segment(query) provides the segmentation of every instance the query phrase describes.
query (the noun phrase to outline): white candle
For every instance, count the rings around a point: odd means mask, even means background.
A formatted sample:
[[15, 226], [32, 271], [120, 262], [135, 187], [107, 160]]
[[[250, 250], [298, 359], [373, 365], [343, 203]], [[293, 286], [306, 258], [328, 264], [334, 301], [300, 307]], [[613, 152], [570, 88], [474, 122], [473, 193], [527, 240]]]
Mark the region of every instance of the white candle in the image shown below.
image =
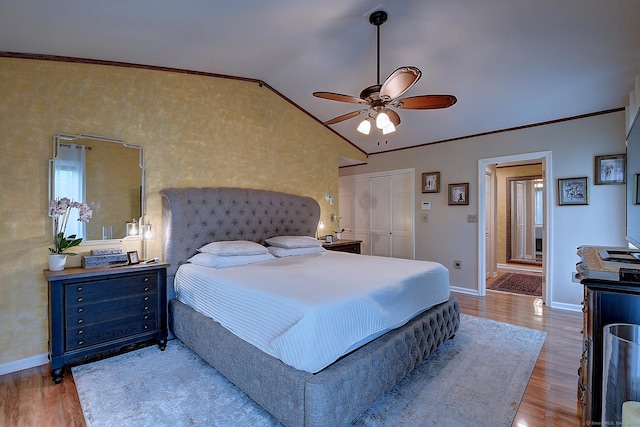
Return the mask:
[[625, 401], [622, 406], [622, 427], [640, 427], [640, 402], [634, 401]]

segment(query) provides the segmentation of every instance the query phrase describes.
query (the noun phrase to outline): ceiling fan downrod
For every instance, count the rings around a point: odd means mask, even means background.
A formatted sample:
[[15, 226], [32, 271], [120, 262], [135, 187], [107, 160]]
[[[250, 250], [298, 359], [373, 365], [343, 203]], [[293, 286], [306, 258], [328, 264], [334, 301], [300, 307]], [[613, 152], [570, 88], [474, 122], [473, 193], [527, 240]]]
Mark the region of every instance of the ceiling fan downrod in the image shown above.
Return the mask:
[[372, 13], [369, 18], [369, 22], [377, 27], [377, 84], [380, 85], [380, 26], [385, 23], [388, 17], [387, 13], [381, 10]]

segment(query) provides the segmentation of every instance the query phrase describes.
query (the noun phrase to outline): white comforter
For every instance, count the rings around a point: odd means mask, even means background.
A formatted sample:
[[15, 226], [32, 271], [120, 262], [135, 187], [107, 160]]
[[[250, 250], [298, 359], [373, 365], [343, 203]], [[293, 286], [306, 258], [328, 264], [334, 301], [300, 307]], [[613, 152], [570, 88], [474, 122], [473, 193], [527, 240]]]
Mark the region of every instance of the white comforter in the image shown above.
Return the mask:
[[329, 365], [345, 354], [389, 330], [399, 327], [421, 312], [449, 299], [449, 271], [440, 264], [433, 262], [370, 256], [328, 251], [319, 254], [295, 256], [245, 266], [216, 269], [186, 263], [178, 269], [175, 280], [175, 289], [179, 300], [215, 320], [238, 336], [294, 368], [314, 373]]

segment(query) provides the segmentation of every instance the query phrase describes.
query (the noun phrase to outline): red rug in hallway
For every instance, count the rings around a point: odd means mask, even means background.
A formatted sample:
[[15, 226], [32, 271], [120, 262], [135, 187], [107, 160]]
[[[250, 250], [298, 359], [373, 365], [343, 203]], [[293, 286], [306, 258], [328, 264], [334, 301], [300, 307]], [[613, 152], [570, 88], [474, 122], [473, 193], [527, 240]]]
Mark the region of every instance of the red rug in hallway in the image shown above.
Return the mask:
[[514, 273], [505, 273], [494, 282], [491, 284], [487, 285], [487, 289], [491, 290], [521, 294], [535, 296], [542, 296], [542, 277], [533, 275]]

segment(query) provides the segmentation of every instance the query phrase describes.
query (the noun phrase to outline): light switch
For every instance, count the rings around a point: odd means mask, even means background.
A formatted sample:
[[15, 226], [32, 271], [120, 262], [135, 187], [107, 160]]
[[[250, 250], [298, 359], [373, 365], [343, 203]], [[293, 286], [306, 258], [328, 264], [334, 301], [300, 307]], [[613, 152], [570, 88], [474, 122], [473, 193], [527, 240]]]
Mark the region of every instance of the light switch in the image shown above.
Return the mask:
[[432, 208], [432, 203], [430, 202], [422, 202], [421, 205], [421, 210], [431, 210]]

